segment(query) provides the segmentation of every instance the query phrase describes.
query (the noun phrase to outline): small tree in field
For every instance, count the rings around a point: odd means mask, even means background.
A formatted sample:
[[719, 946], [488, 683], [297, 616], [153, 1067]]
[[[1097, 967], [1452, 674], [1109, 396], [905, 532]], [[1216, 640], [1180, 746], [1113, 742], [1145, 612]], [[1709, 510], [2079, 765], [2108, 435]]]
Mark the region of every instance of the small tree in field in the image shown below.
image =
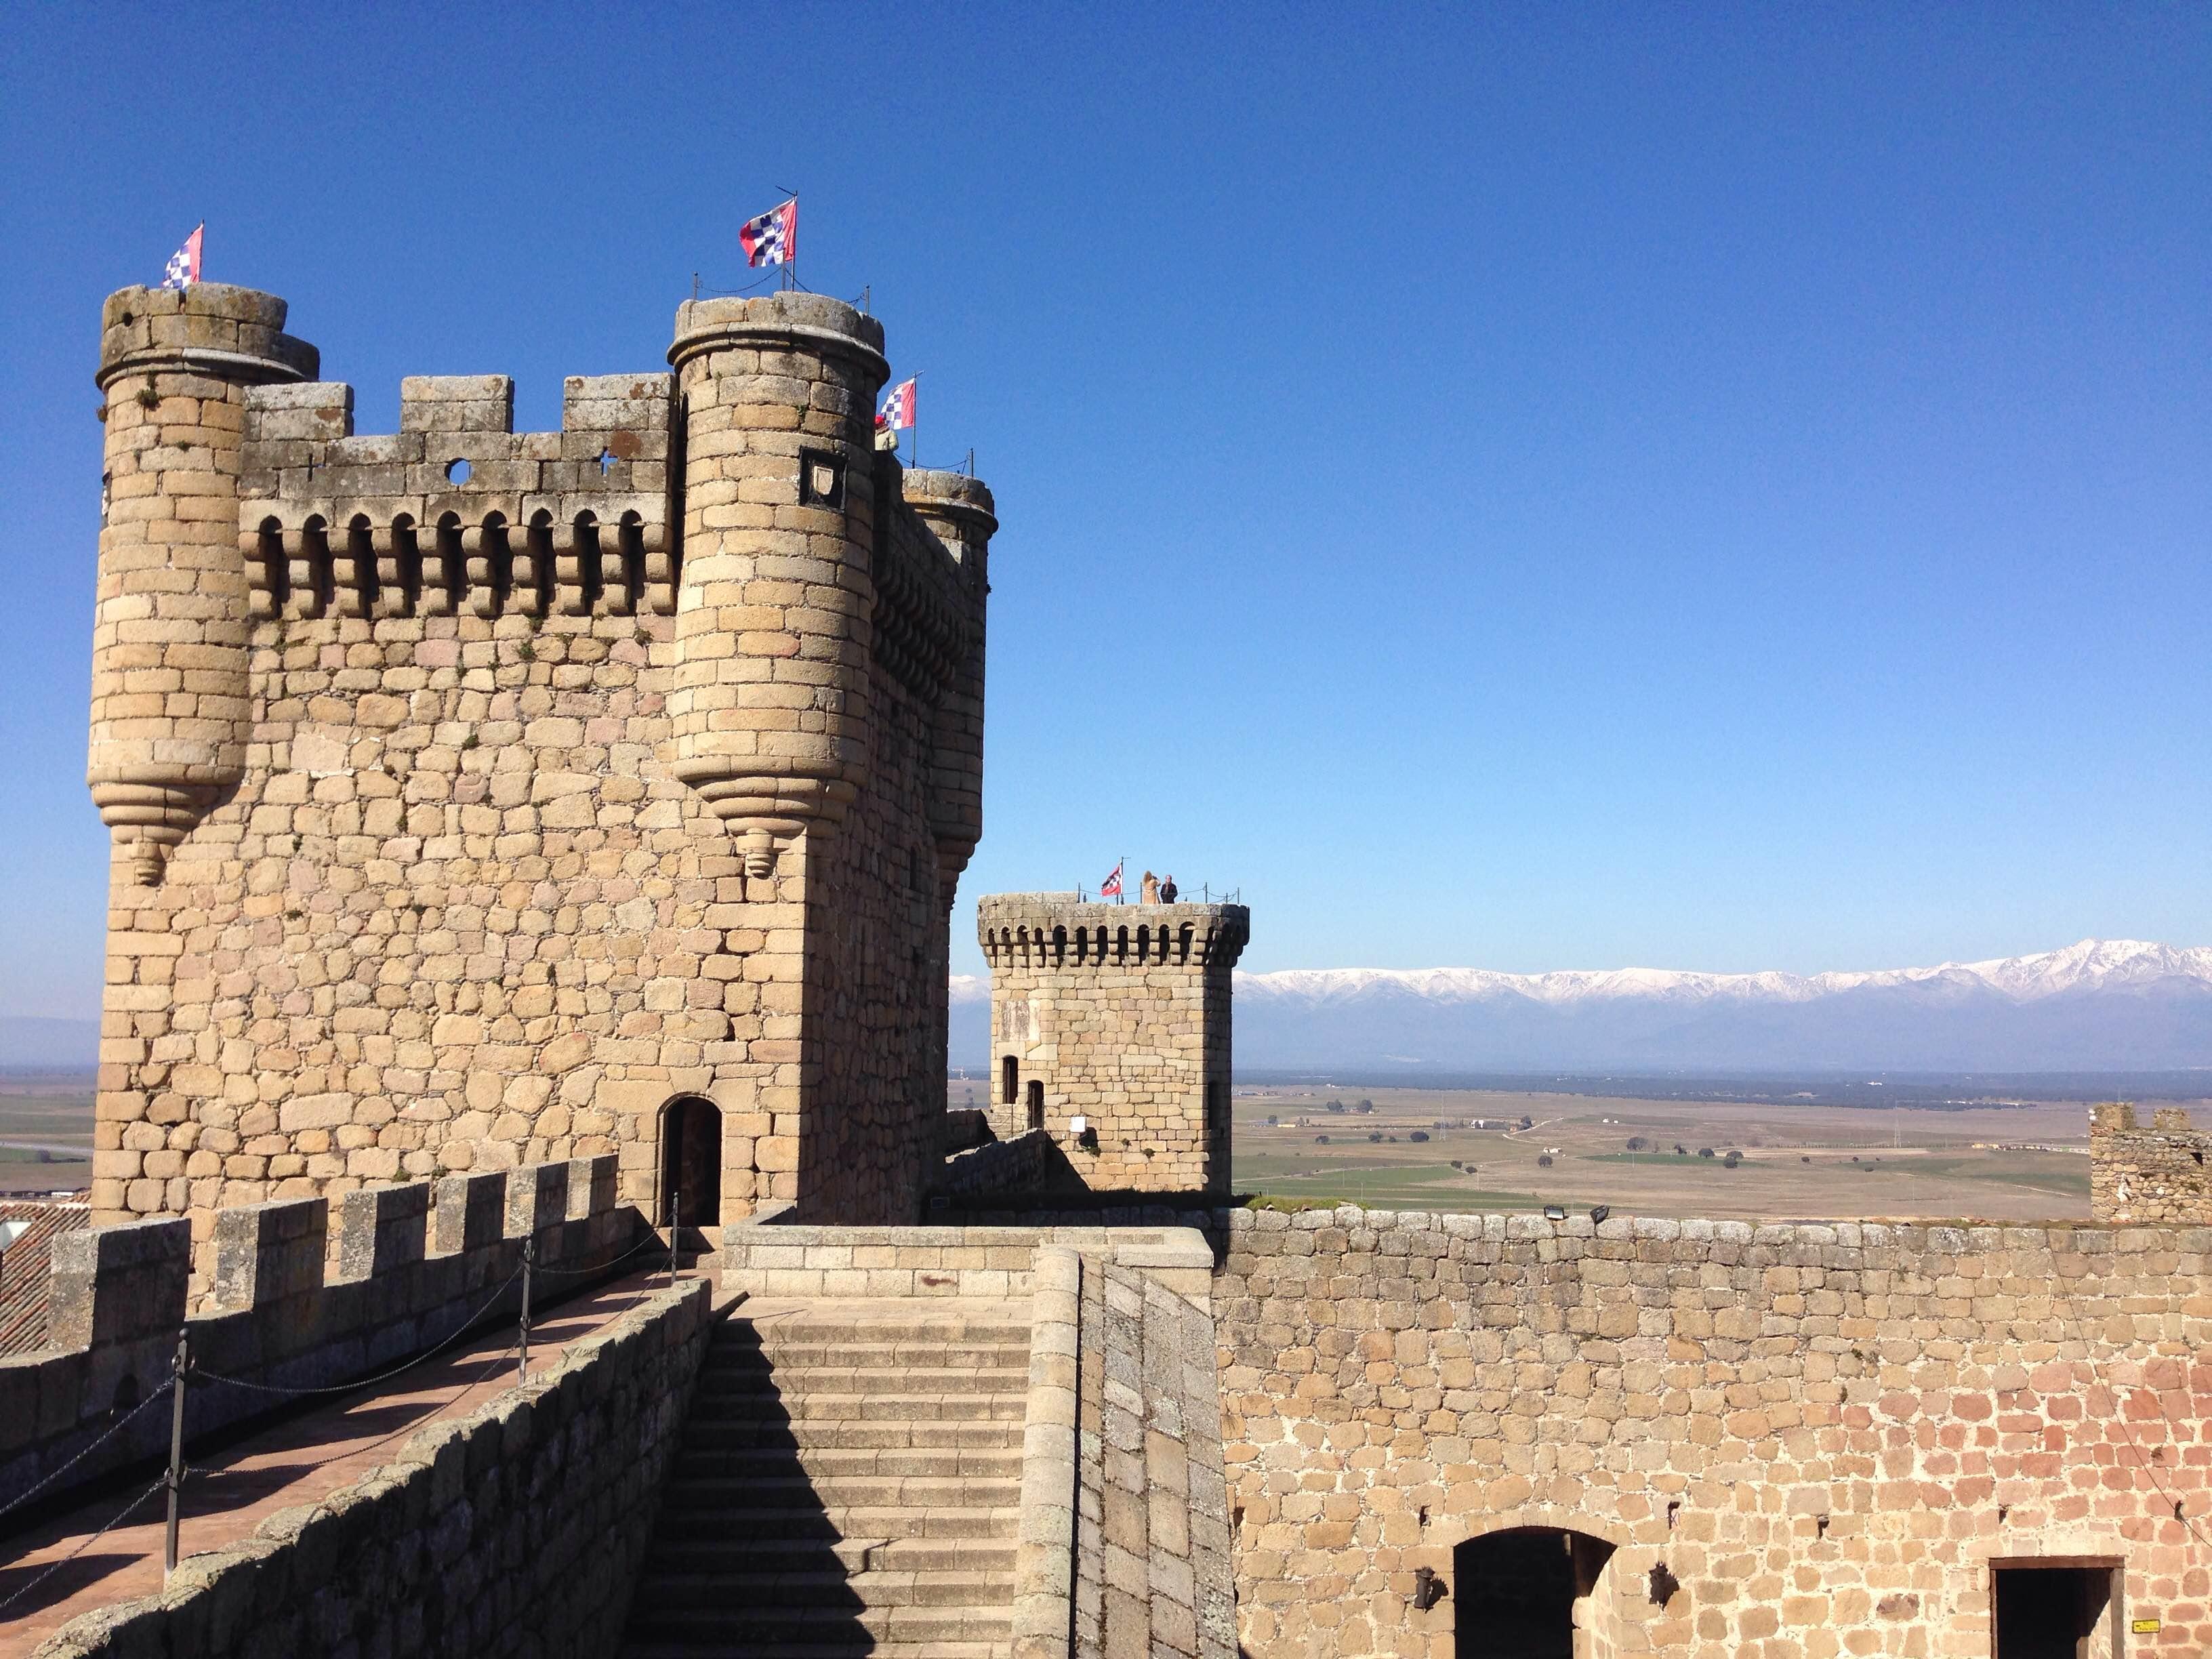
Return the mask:
[[1330, 1138], [1328, 1134], [1324, 1133], [1315, 1136], [1316, 1143], [1326, 1145], [1329, 1143]]
[[1543, 1153], [1539, 1156], [1537, 1163], [1540, 1167], [1548, 1168], [1553, 1165], [1554, 1160], [1552, 1155], [1548, 1153]]
[[1632, 1152], [1638, 1152], [1650, 1149], [1650, 1144], [1644, 1137], [1634, 1136], [1628, 1139], [1626, 1144], [1626, 1150]]
[[1711, 1159], [1716, 1156], [1714, 1150], [1709, 1146], [1699, 1149], [1698, 1155], [1700, 1158]]
[[1740, 1151], [1730, 1150], [1723, 1159], [1724, 1167], [1733, 1170], [1739, 1166], [1742, 1161], [1742, 1155]]
[[1430, 1136], [1426, 1131], [1416, 1130], [1410, 1133], [1408, 1139], [1411, 1142], [1419, 1143], [1429, 1141]]

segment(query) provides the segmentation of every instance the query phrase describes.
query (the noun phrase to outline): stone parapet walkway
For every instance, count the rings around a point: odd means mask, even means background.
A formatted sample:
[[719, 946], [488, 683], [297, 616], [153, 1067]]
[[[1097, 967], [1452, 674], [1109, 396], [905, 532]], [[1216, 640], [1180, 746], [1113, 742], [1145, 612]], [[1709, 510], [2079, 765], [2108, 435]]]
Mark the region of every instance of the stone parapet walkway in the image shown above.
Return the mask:
[[[518, 1332], [510, 1322], [428, 1360], [381, 1388], [337, 1396], [330, 1404], [277, 1421], [216, 1451], [191, 1457], [182, 1513], [180, 1558], [236, 1543], [278, 1510], [316, 1503], [392, 1458], [415, 1432], [439, 1419], [465, 1415], [514, 1385]], [[161, 1589], [166, 1507], [149, 1469], [143, 1477], [0, 1541], [0, 1659], [31, 1655], [60, 1627], [86, 1612]], [[592, 1336], [669, 1282], [665, 1269], [629, 1276], [562, 1304], [532, 1325], [530, 1367], [534, 1376], [571, 1344]], [[120, 1524], [109, 1525], [140, 1496], [144, 1499]]]

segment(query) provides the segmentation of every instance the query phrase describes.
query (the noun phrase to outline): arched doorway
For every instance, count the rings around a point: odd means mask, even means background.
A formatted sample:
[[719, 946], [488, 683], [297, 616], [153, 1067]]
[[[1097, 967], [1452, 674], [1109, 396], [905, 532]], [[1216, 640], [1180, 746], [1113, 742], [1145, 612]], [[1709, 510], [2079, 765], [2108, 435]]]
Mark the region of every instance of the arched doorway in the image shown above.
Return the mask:
[[721, 1113], [712, 1102], [696, 1096], [684, 1096], [669, 1102], [661, 1111], [662, 1176], [656, 1223], [666, 1224], [672, 1217], [684, 1226], [715, 1225], [720, 1222]]
[[1500, 1530], [1468, 1540], [1454, 1550], [1453, 1595], [1456, 1659], [1599, 1659], [1589, 1639], [1588, 1600], [1615, 1547], [1603, 1540], [1562, 1528], [1528, 1527]]
[[1031, 1131], [1040, 1130], [1045, 1127], [1045, 1104], [1043, 1084], [1042, 1080], [1031, 1079], [1027, 1085], [1027, 1128]]

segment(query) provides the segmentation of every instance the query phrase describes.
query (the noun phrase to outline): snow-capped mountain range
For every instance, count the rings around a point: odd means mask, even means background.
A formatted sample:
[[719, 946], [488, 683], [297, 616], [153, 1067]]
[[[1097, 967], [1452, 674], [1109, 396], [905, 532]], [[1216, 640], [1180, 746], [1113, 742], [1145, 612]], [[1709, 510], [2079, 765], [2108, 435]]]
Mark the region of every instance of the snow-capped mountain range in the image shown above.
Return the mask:
[[[1354, 1065], [1496, 1069], [1621, 1066], [2008, 1071], [2157, 1069], [2212, 1065], [2212, 950], [2129, 940], [2086, 940], [2061, 950], [1997, 960], [1872, 971], [1724, 974], [1636, 969], [1513, 975], [1475, 969], [1296, 970], [1237, 975], [1236, 1042], [1239, 1069]], [[953, 1056], [988, 1057], [988, 981], [967, 975], [954, 982]]]

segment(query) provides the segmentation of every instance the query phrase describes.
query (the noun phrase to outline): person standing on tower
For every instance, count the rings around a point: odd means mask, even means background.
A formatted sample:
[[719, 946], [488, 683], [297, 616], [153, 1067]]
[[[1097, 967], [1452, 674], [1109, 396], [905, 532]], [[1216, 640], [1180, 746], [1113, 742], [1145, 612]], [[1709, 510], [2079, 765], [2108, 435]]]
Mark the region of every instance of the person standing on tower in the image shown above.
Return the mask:
[[1150, 906], [1161, 902], [1159, 881], [1153, 872], [1146, 871], [1143, 876], [1140, 891], [1140, 902]]
[[1173, 876], [1170, 872], [1160, 885], [1160, 900], [1163, 903], [1172, 905], [1177, 902], [1178, 891]]

